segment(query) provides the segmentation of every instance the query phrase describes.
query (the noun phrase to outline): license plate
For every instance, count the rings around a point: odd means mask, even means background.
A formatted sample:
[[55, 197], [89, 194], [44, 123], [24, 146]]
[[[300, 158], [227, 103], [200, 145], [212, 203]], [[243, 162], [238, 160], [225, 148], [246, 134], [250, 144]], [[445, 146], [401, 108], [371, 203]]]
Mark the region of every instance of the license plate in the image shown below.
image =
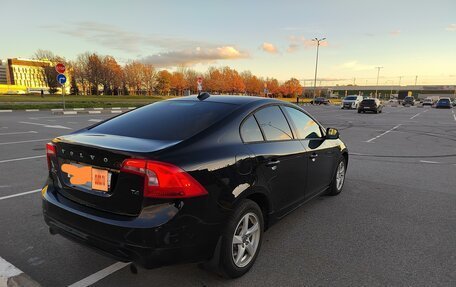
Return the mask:
[[111, 174], [106, 170], [99, 169], [84, 165], [76, 164], [68, 164], [66, 163], [61, 166], [61, 170], [68, 175], [70, 183], [73, 185], [88, 189], [106, 192], [109, 190], [109, 185]]

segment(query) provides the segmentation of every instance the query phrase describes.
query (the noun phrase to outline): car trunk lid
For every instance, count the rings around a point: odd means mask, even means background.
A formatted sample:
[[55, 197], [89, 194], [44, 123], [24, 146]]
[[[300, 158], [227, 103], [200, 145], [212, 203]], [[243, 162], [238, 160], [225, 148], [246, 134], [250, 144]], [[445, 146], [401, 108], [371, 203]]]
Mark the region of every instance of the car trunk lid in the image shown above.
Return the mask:
[[177, 144], [180, 141], [167, 141], [144, 139], [86, 132], [56, 138], [54, 142], [56, 149], [56, 168], [53, 176], [57, 184], [59, 193], [76, 202], [97, 209], [118, 214], [135, 216], [139, 214], [142, 208], [143, 197], [144, 177], [134, 174], [120, 172], [121, 165], [125, 159], [135, 157], [140, 158], [152, 153]]

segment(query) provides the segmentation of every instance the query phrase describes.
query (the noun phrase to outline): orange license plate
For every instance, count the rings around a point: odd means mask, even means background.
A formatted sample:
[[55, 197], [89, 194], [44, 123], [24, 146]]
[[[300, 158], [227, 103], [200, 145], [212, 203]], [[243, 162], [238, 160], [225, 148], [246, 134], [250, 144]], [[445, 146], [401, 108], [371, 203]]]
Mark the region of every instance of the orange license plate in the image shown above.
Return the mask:
[[94, 189], [106, 192], [108, 191], [108, 172], [107, 170], [103, 170], [92, 168], [92, 189]]
[[94, 168], [90, 166], [81, 165], [77, 164], [63, 164], [61, 168], [63, 172], [67, 174], [70, 179], [70, 183], [79, 186], [91, 189], [100, 191], [107, 192], [109, 188], [110, 175], [108, 171]]

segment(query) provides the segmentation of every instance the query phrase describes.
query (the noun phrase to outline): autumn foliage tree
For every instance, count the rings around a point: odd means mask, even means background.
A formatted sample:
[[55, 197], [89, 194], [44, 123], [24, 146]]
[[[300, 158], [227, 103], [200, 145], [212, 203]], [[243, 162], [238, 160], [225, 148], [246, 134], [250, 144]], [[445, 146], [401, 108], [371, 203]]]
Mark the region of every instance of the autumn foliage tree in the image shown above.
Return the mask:
[[285, 82], [281, 87], [281, 91], [284, 97], [296, 97], [302, 94], [302, 87], [299, 81], [300, 80], [294, 79], [296, 78], [291, 78], [291, 79]]

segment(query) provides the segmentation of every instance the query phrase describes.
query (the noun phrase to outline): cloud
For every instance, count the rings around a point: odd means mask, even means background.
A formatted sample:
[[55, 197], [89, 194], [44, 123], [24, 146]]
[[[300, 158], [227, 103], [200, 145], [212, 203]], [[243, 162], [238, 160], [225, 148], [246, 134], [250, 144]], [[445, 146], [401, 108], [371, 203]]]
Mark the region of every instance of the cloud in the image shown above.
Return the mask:
[[374, 68], [376, 66], [374, 65], [370, 65], [362, 64], [355, 60], [347, 62], [346, 62], [337, 66], [336, 65], [336, 69], [346, 69], [356, 71], [370, 70]]
[[[88, 42], [98, 44], [102, 46], [121, 51], [134, 55], [146, 55], [139, 58], [158, 66], [191, 65], [201, 63], [213, 62], [218, 60], [239, 59], [249, 57], [248, 53], [237, 49], [234, 45], [223, 43], [214, 43], [202, 41], [189, 40], [184, 38], [166, 36], [155, 34], [142, 34], [125, 30], [116, 26], [95, 22], [86, 21], [82, 22], [73, 23], [56, 28], [52, 26], [42, 26], [42, 28], [54, 30], [59, 33], [75, 37]], [[151, 55], [150, 50], [156, 50]]]
[[211, 63], [220, 60], [230, 60], [248, 58], [250, 54], [243, 52], [232, 46], [220, 46], [222, 47], [210, 48], [203, 48], [199, 47], [192, 49], [169, 51], [148, 56], [141, 59], [142, 62], [153, 64], [158, 67], [183, 66], [189, 66], [200, 63]]
[[[311, 39], [308, 39], [303, 36], [299, 36], [291, 35], [288, 40], [289, 40], [289, 45], [287, 49], [287, 52], [292, 53], [297, 51], [300, 47], [307, 48], [316, 47], [317, 43]], [[329, 41], [325, 40], [320, 42], [320, 46], [324, 47], [328, 46], [328, 42]]]
[[402, 33], [401, 32], [400, 30], [392, 30], [394, 31], [390, 31], [390, 35], [393, 36], [398, 36]]
[[279, 53], [277, 48], [274, 44], [266, 42], [264, 42], [261, 46], [260, 48], [264, 51], [268, 53], [275, 54]]
[[455, 32], [456, 30], [456, 24], [450, 24], [450, 25], [446, 27], [446, 30], [451, 32]]

